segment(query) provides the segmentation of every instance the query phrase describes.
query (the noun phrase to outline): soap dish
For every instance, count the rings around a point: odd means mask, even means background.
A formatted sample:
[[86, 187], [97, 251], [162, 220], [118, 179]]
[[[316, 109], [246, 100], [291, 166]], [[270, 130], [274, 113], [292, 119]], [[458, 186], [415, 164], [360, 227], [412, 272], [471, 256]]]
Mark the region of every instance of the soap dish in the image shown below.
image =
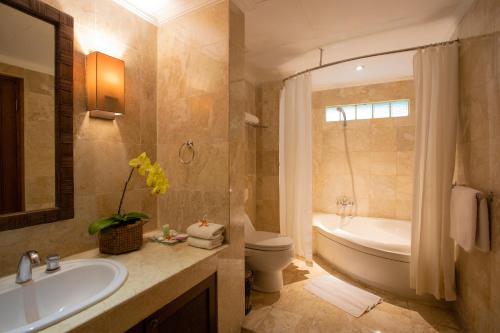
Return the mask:
[[161, 234], [160, 234], [150, 237], [151, 240], [158, 243], [169, 245], [174, 245], [181, 242], [185, 242], [188, 238], [188, 234], [178, 234], [176, 233], [170, 236], [172, 237], [168, 239]]

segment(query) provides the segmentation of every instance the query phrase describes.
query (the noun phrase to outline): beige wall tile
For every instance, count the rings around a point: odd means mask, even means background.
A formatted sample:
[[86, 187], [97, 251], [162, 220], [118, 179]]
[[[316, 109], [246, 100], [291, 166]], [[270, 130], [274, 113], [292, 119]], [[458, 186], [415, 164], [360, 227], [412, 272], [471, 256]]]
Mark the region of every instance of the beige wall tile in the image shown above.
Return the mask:
[[[414, 113], [412, 109], [414, 94], [413, 80], [313, 92], [313, 144], [313, 210], [337, 213], [336, 199], [341, 196], [353, 197], [352, 185], [347, 157], [345, 151], [344, 128], [340, 122], [329, 123], [325, 122], [325, 108], [330, 105], [354, 104], [361, 102], [377, 102], [405, 98], [410, 99], [410, 117], [349, 121], [346, 130], [347, 143], [353, 171], [358, 215], [378, 217], [401, 218], [409, 219], [412, 211], [407, 203], [396, 208], [396, 199], [408, 200], [408, 195], [411, 191], [412, 183], [405, 178], [398, 179], [398, 175], [411, 178], [413, 167]], [[403, 187], [402, 179], [407, 180]]]
[[400, 199], [396, 200], [396, 217], [397, 219], [406, 220], [411, 220], [412, 216], [412, 201], [410, 200], [398, 200]]
[[397, 202], [393, 199], [383, 199], [376, 202], [370, 201], [370, 208], [369, 212], [370, 216], [373, 216], [385, 218], [394, 218], [396, 215]]
[[371, 175], [390, 175], [395, 176], [397, 173], [397, 159], [398, 153], [394, 151], [392, 152], [371, 152], [370, 157], [370, 171]]
[[[38, 250], [42, 256], [52, 253], [57, 253], [63, 257], [96, 247], [96, 238], [87, 234], [87, 228], [90, 223], [103, 216], [112, 214], [116, 211], [122, 187], [126, 177], [128, 159], [146, 149], [154, 158], [156, 147], [156, 27], [126, 10], [109, 0], [97, 2], [93, 0], [78, 1], [60, 0], [47, 0], [47, 3], [65, 12], [74, 17], [75, 28], [73, 76], [74, 80], [74, 171], [75, 193], [75, 219], [4, 232], [0, 233], [0, 276], [14, 272], [20, 253], [32, 248]], [[126, 62], [126, 82], [127, 96], [125, 102], [126, 113], [123, 118], [113, 121], [89, 119], [86, 109], [85, 84], [85, 54], [93, 47], [90, 36], [103, 38], [103, 46], [108, 50], [99, 50], [121, 58]], [[152, 199], [149, 191], [139, 189], [144, 187], [143, 179], [137, 179], [126, 197], [125, 208], [141, 209], [153, 218], [144, 229], [149, 230], [157, 224], [156, 212], [157, 208], [156, 199]]]
[[[498, 190], [498, 169], [500, 160], [498, 150], [498, 134], [500, 130], [498, 93], [500, 85], [499, 55], [500, 43], [498, 36], [500, 29], [499, 19], [500, 3], [495, 0], [476, 0], [462, 20], [458, 27], [456, 34], [461, 40], [460, 51], [460, 81], [461, 85], [460, 126], [457, 167], [460, 181], [485, 192]], [[500, 290], [496, 281], [499, 275], [500, 259], [500, 232], [499, 200], [495, 197], [491, 205], [491, 213], [492, 249], [490, 253], [482, 253], [476, 250], [469, 253], [459, 250], [457, 265], [457, 277], [458, 298], [456, 308], [466, 331], [491, 333], [500, 330]]]
[[415, 127], [413, 126], [399, 126], [401, 127], [397, 127], [397, 150], [400, 151], [412, 151], [414, 150], [415, 138]]
[[414, 152], [412, 151], [406, 151], [402, 152], [398, 152], [397, 155], [397, 175], [404, 176], [411, 176], [413, 175], [414, 161]]
[[[231, 236], [231, 245], [218, 259], [218, 280], [224, 287], [224, 292], [219, 294], [219, 328], [225, 332], [238, 332], [243, 318], [243, 275], [244, 271], [242, 210], [245, 181], [244, 154], [245, 148], [243, 116], [238, 84], [229, 86], [229, 81], [238, 78], [238, 73], [244, 73], [244, 19], [241, 11], [227, 1], [222, 1], [179, 17], [157, 28], [110, 0], [96, 1], [45, 0], [49, 4], [72, 15], [75, 21], [74, 95], [75, 219], [0, 233], [0, 276], [13, 272], [20, 253], [30, 248], [38, 249], [42, 256], [54, 252], [66, 256], [95, 247], [97, 241], [86, 233], [88, 224], [99, 217], [116, 212], [123, 183], [128, 172], [127, 161], [144, 150], [163, 166], [171, 182], [171, 190], [158, 201], [144, 185], [144, 179], [134, 177], [124, 203], [126, 210], [141, 210], [150, 215], [151, 221], [145, 227], [145, 231], [156, 229], [159, 224], [170, 223], [172, 227], [182, 230], [205, 213], [211, 219], [228, 226], [227, 236]], [[126, 65], [126, 81], [125, 116], [114, 121], [91, 120], [86, 111], [85, 88], [85, 54], [96, 47], [93, 43], [95, 35], [102, 39], [101, 51], [124, 60]], [[195, 140], [196, 162], [189, 166], [181, 165], [177, 157], [178, 147], [188, 138]], [[28, 102], [40, 104], [39, 96]], [[252, 169], [256, 182], [256, 164]], [[230, 178], [232, 191], [229, 195]]]
[[[255, 110], [255, 114], [259, 117], [261, 123], [268, 128], [252, 129], [248, 131], [255, 131], [256, 141], [256, 170], [255, 217], [252, 221], [257, 230], [275, 232], [279, 232], [279, 125], [279, 98], [281, 87], [281, 81], [261, 83], [257, 85], [248, 92], [250, 99], [254, 102], [247, 105], [250, 110]], [[331, 151], [335, 151], [334, 146]]]
[[371, 151], [386, 151], [393, 152], [397, 150], [397, 129], [393, 127], [371, 127]]
[[[384, 202], [387, 200], [395, 200], [397, 196], [396, 194], [397, 188], [397, 181], [396, 177], [392, 176], [385, 176], [381, 175], [377, 176], [373, 175], [370, 178], [370, 199], [379, 199], [379, 201]], [[377, 202], [373, 201], [375, 207]]]
[[400, 200], [411, 201], [412, 197], [413, 180], [413, 176], [399, 176], [398, 174], [397, 179], [397, 189], [396, 187], [397, 199]]
[[[172, 227], [182, 231], [188, 226], [207, 214], [208, 219], [229, 226], [229, 204], [227, 192], [229, 185], [229, 133], [228, 64], [229, 60], [228, 47], [228, 2], [221, 3], [194, 11], [161, 25], [158, 30], [158, 122], [159, 134], [158, 159], [167, 169], [172, 179], [171, 185], [176, 194], [169, 200], [160, 200], [159, 212], [162, 223], [170, 223]], [[184, 165], [178, 161], [178, 148], [188, 139], [193, 140], [196, 153], [196, 157], [190, 165]], [[232, 103], [240, 103], [239, 92], [232, 87], [231, 91], [235, 93]], [[207, 51], [206, 45], [214, 45], [220, 49], [216, 52]], [[179, 204], [181, 208], [175, 206]]]

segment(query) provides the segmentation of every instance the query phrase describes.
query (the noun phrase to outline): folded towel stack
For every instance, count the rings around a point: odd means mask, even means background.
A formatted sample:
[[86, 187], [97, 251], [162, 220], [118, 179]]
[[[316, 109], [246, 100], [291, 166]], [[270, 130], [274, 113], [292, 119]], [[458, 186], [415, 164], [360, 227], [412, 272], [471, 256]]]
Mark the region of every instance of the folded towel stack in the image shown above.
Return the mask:
[[487, 200], [482, 192], [471, 188], [460, 186], [455, 186], [452, 191], [450, 209], [450, 237], [456, 241], [458, 245], [462, 247], [465, 251], [470, 252], [475, 248], [487, 253], [490, 249], [489, 217]]
[[212, 249], [221, 246], [224, 240], [224, 226], [217, 224], [204, 221], [193, 224], [187, 228], [187, 232], [189, 236], [187, 241], [190, 246], [207, 249]]

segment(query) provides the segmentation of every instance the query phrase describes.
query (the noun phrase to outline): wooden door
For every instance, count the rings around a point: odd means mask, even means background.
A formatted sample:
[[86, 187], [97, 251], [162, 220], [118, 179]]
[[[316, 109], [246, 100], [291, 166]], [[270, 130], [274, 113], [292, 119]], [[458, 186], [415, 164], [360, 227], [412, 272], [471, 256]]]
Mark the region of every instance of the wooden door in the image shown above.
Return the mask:
[[15, 78], [0, 75], [0, 214], [3, 214], [23, 211], [23, 181], [24, 177], [23, 172], [23, 132], [22, 121], [21, 94], [22, 80]]

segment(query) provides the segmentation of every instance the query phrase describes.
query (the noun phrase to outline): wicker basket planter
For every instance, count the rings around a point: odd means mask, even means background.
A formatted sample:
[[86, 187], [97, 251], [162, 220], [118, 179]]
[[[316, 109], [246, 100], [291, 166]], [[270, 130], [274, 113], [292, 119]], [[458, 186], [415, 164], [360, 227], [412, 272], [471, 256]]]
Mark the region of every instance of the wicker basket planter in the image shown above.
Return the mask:
[[101, 253], [112, 254], [116, 255], [137, 250], [141, 248], [143, 241], [143, 221], [135, 222], [137, 223], [121, 226], [108, 228], [99, 232], [99, 248]]

